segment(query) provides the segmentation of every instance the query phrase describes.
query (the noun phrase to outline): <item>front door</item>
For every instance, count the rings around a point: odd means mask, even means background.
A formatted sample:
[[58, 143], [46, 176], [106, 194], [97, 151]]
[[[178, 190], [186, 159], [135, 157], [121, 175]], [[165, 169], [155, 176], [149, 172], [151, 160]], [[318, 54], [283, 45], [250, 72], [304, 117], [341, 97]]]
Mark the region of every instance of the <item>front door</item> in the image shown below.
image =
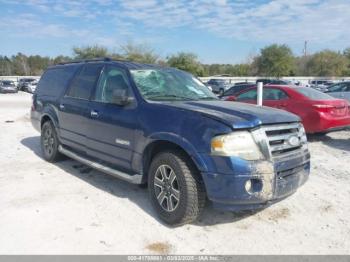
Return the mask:
[[277, 88], [265, 88], [263, 92], [263, 105], [266, 106], [272, 107], [288, 111], [288, 106], [289, 98], [287, 94], [283, 91]]
[[109, 65], [104, 68], [94, 94], [90, 102], [89, 108], [90, 112], [87, 125], [87, 135], [88, 139], [87, 144], [87, 153], [91, 156], [107, 162], [127, 171], [132, 169], [131, 164], [133, 156], [134, 142], [134, 136], [138, 126], [137, 105], [134, 99], [130, 104], [123, 106], [113, 103], [113, 94], [122, 90], [125, 90], [133, 98], [133, 93], [130, 87], [128, 76], [125, 70], [113, 65]]

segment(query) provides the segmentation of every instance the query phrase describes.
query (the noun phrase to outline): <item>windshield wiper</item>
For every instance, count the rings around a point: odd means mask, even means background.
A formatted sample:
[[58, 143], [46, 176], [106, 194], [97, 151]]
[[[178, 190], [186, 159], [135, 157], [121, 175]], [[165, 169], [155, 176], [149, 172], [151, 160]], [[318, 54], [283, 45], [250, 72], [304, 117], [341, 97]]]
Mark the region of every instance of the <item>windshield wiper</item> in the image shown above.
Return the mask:
[[177, 98], [188, 101], [194, 100], [198, 100], [198, 99], [186, 97], [175, 95], [168, 94], [165, 94], [161, 95], [157, 95], [149, 97], [148, 98], [148, 99], [161, 98]]

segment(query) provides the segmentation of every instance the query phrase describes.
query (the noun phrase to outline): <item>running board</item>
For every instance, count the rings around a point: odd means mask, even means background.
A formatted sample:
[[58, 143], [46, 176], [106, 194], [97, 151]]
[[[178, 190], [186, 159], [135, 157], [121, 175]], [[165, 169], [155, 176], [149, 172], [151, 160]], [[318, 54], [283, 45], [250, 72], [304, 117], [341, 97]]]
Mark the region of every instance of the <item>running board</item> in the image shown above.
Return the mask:
[[121, 179], [130, 183], [137, 184], [141, 184], [142, 182], [142, 175], [130, 175], [126, 173], [111, 168], [96, 162], [92, 161], [81, 156], [71, 151], [64, 148], [60, 145], [58, 148], [59, 152], [69, 157], [89, 166], [100, 171], [108, 174]]

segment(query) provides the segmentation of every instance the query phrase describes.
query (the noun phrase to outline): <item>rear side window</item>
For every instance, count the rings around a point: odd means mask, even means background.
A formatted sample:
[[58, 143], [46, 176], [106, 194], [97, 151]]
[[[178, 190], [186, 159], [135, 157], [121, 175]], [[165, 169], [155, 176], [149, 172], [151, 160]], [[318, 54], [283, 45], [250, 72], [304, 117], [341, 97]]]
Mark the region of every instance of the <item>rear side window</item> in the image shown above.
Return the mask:
[[100, 74], [101, 70], [103, 66], [102, 64], [89, 64], [84, 66], [77, 76], [75, 77], [67, 94], [67, 96], [82, 99], [89, 99], [91, 92], [94, 87], [97, 80]]
[[60, 95], [62, 91], [67, 85], [70, 80], [71, 79], [78, 68], [77, 64], [70, 66], [58, 67], [50, 69], [49, 69], [44, 73], [40, 79], [39, 84], [38, 82], [36, 93], [42, 95], [51, 96], [56, 97]]
[[266, 100], [278, 100], [287, 99], [288, 97], [288, 96], [284, 91], [277, 89], [267, 88], [263, 90], [263, 99]]
[[305, 88], [301, 87], [299, 88], [295, 88], [294, 90], [308, 98], [312, 100], [333, 100], [334, 98], [329, 95], [316, 90], [311, 88]]

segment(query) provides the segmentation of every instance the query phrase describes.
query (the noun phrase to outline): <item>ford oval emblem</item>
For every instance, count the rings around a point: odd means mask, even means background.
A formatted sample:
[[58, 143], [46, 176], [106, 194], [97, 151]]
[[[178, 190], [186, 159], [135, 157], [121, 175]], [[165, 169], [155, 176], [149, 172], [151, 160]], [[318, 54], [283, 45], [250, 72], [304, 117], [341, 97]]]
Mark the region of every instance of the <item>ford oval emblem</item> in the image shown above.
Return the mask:
[[292, 136], [288, 138], [288, 141], [289, 145], [294, 146], [298, 146], [300, 143], [299, 138], [296, 136]]

